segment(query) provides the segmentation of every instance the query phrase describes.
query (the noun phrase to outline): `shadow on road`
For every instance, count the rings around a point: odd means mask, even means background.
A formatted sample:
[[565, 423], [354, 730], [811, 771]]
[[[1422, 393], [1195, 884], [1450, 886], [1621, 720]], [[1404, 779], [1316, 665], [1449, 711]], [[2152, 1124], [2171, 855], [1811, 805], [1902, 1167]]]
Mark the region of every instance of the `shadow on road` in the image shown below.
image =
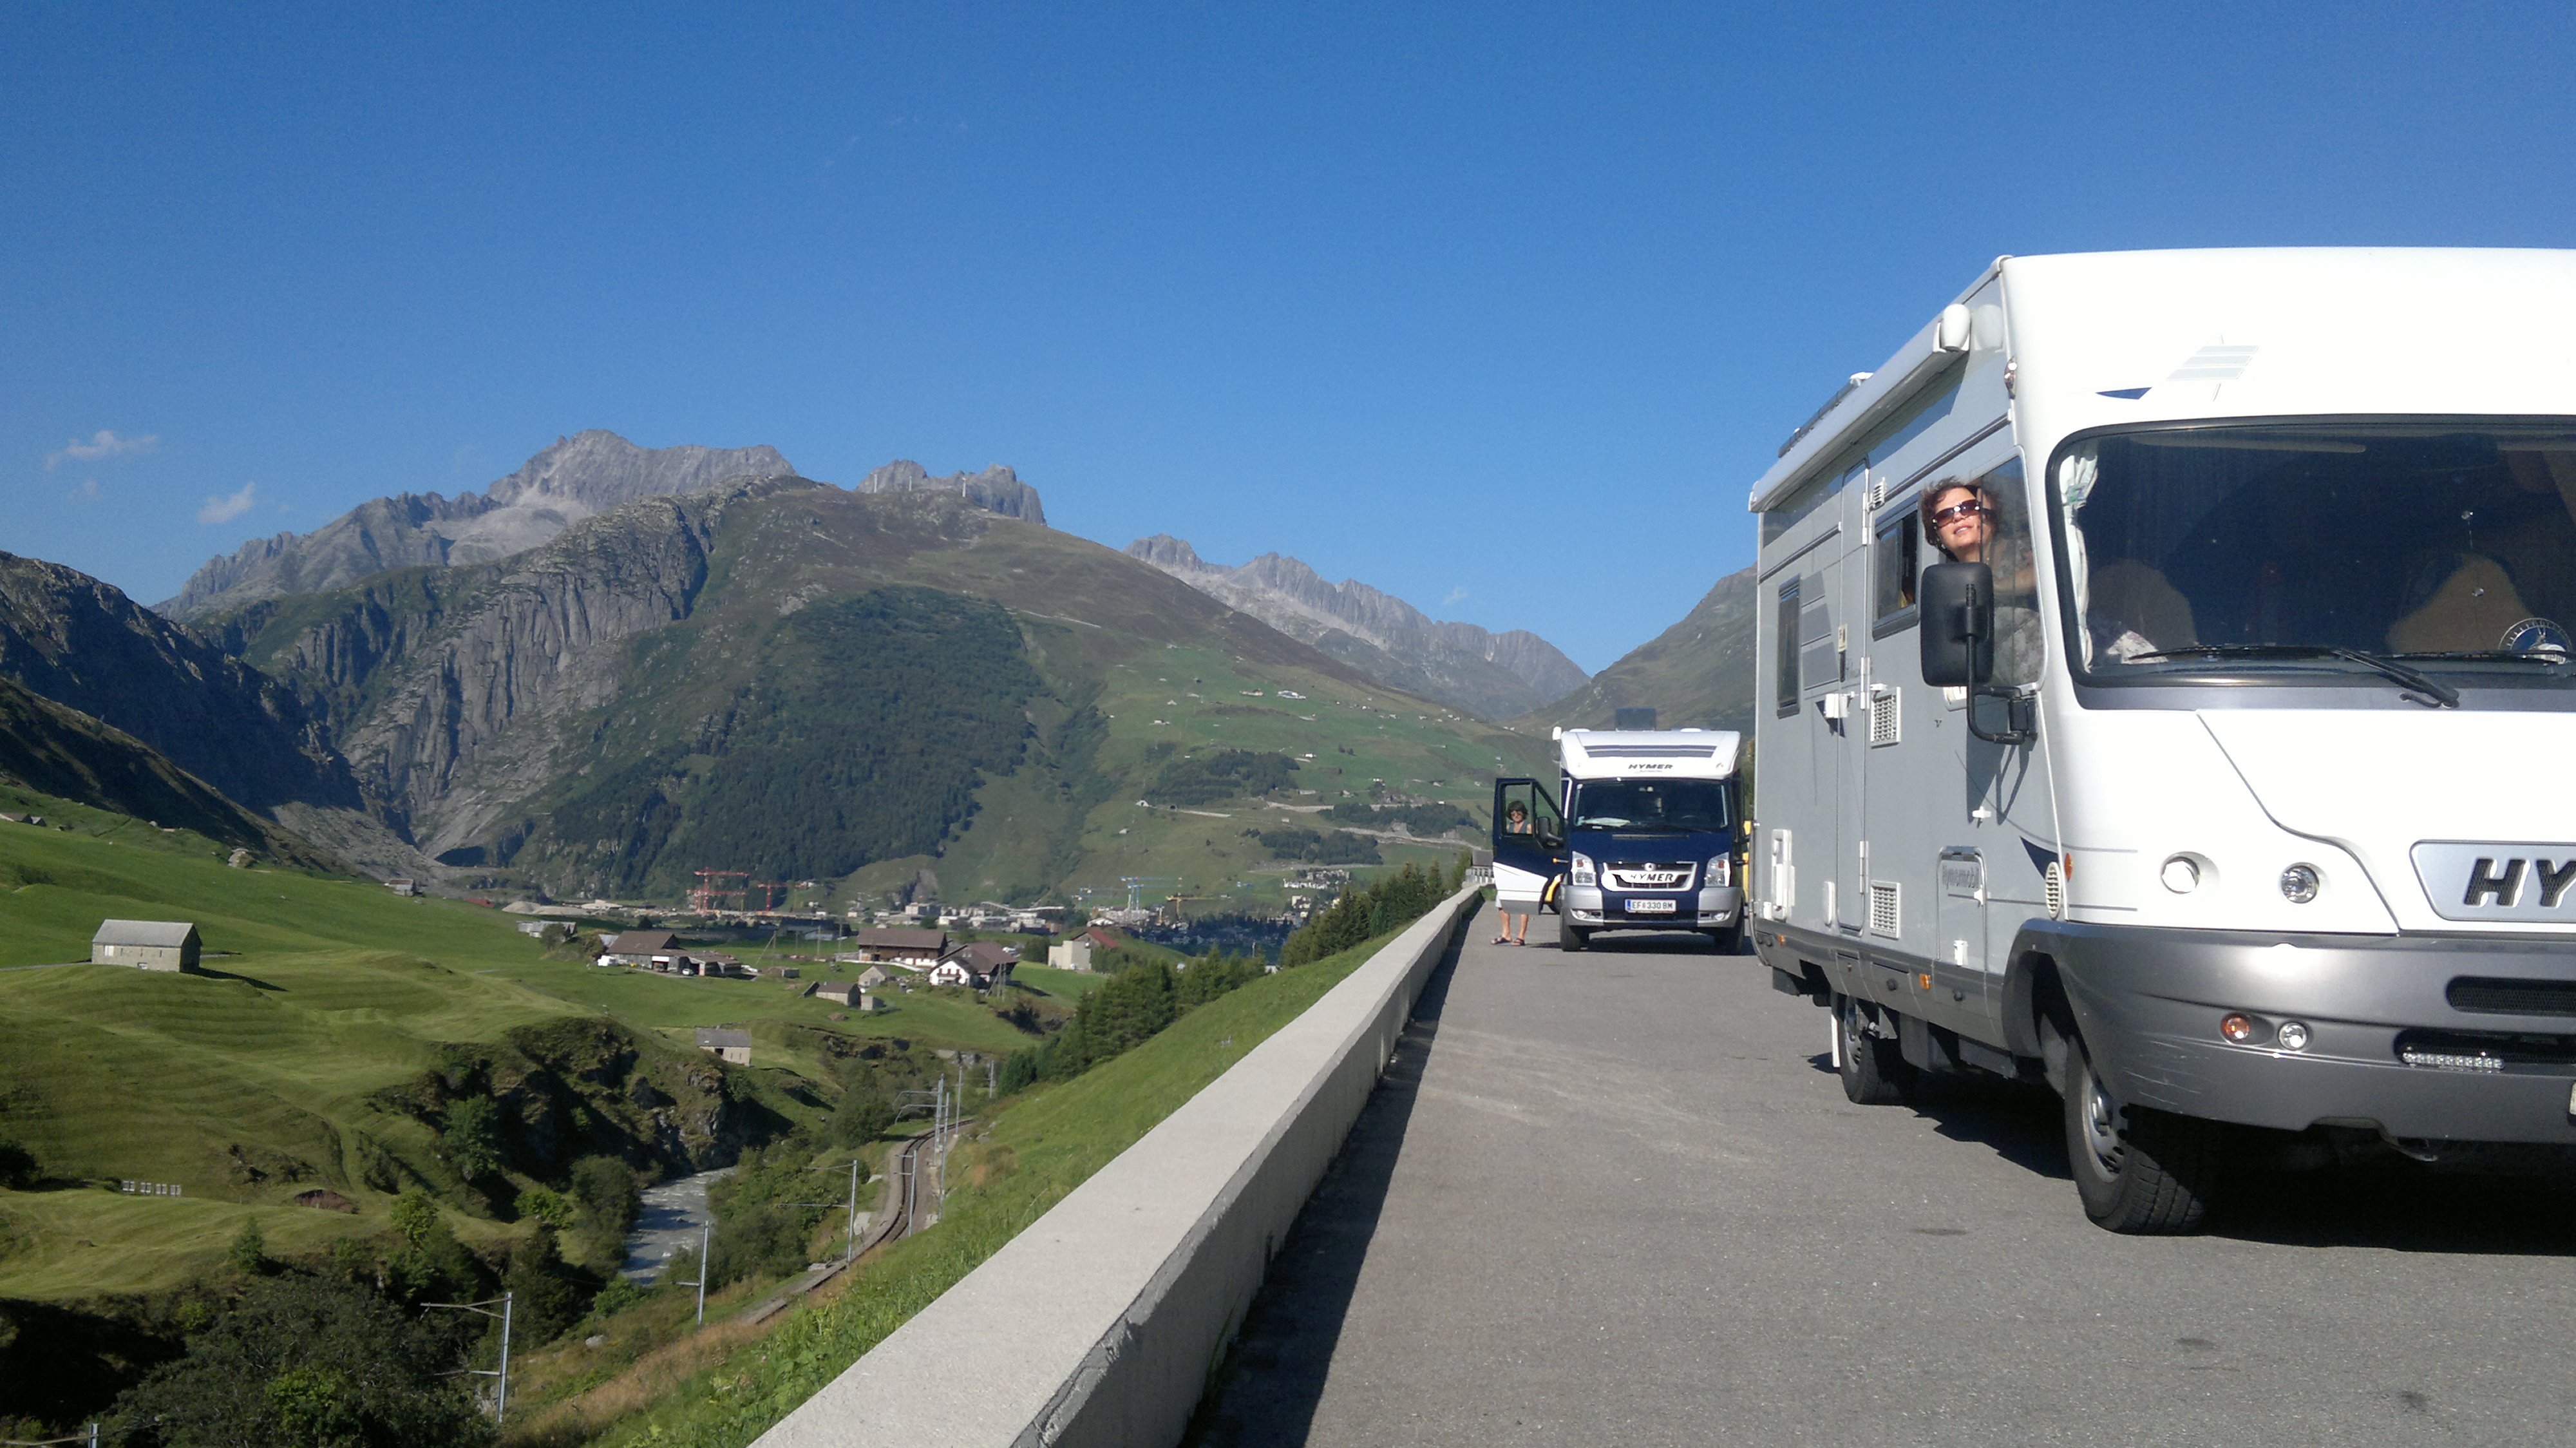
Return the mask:
[[[2576, 1160], [2474, 1171], [2430, 1166], [2392, 1155], [2304, 1171], [2278, 1169], [2277, 1158], [2240, 1160], [2232, 1165], [2205, 1227], [2209, 1235], [2277, 1245], [2372, 1247], [2393, 1251], [2525, 1255], [2576, 1254]], [[2068, 1184], [2066, 1209], [2076, 1212], [2058, 1097], [2038, 1087], [1967, 1077], [1935, 1077], [1920, 1083], [1908, 1105], [1943, 1138], [1980, 1145], [2032, 1174]], [[1818, 1072], [1834, 1074], [1829, 1054], [1808, 1058]]]
[[1333, 1164], [1294, 1224], [1251, 1307], [1227, 1361], [1183, 1442], [1199, 1448], [1242, 1448], [1302, 1444], [1306, 1439], [1418, 1100], [1421, 1078], [1463, 945], [1479, 927], [1489, 906], [1467, 921], [1426, 983], [1386, 1069]]

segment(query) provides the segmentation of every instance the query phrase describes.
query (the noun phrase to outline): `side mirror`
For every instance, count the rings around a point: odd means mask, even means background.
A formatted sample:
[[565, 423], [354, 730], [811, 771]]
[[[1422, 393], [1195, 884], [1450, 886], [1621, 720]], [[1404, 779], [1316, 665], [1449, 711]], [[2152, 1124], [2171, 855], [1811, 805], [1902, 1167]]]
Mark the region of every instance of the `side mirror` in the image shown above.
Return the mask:
[[1980, 687], [1992, 677], [1994, 666], [1994, 612], [1991, 568], [1983, 563], [1950, 562], [1931, 565], [1923, 574], [1919, 590], [1920, 616], [1919, 637], [1922, 678], [1928, 685]]

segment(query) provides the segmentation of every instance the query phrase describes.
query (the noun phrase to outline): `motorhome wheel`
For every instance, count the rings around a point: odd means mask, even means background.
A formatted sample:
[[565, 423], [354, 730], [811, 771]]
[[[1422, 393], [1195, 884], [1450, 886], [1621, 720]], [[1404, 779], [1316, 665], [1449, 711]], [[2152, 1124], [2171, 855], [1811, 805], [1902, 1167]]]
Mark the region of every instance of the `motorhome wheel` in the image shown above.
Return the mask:
[[2149, 1109], [2119, 1106], [2095, 1071], [2079, 1040], [2069, 1045], [2063, 1116], [2071, 1170], [2088, 1218], [2106, 1229], [2127, 1234], [2168, 1234], [2197, 1230], [2219, 1177], [2223, 1130], [2219, 1124]]
[[1900, 1104], [1914, 1079], [1914, 1068], [1903, 1060], [1897, 1042], [1869, 1035], [1860, 1005], [1848, 996], [1838, 998], [1834, 1015], [1836, 1055], [1842, 1084], [1848, 1099], [1856, 1104]]
[[1588, 948], [1591, 930], [1574, 926], [1569, 923], [1560, 925], [1560, 949], [1569, 952], [1579, 952]]

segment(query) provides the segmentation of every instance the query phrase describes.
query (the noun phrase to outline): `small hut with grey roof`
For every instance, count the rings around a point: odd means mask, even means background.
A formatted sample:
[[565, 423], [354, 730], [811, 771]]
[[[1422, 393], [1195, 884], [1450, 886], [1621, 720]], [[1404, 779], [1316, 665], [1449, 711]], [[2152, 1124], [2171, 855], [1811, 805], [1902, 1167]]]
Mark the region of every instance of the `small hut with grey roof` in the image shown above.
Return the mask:
[[193, 922], [105, 919], [93, 937], [91, 961], [154, 971], [195, 972], [199, 970], [201, 941]]

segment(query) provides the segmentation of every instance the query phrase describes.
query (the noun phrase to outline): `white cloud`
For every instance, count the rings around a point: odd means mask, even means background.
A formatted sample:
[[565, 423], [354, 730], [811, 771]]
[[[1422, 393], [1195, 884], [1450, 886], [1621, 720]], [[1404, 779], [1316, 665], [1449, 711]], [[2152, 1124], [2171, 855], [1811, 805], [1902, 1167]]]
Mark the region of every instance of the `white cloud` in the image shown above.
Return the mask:
[[246, 482], [243, 488], [230, 496], [208, 498], [197, 512], [197, 521], [202, 525], [214, 525], [229, 521], [248, 511], [254, 506], [256, 482]]
[[86, 441], [75, 439], [46, 457], [46, 470], [52, 471], [66, 461], [92, 462], [151, 452], [157, 448], [159, 439], [156, 434], [127, 437], [103, 428]]
[[1465, 599], [1470, 596], [1469, 590], [1463, 585], [1457, 585], [1443, 598], [1443, 606], [1452, 605]]
[[83, 502], [95, 501], [102, 496], [102, 491], [96, 479], [86, 479], [66, 494], [67, 499]]

